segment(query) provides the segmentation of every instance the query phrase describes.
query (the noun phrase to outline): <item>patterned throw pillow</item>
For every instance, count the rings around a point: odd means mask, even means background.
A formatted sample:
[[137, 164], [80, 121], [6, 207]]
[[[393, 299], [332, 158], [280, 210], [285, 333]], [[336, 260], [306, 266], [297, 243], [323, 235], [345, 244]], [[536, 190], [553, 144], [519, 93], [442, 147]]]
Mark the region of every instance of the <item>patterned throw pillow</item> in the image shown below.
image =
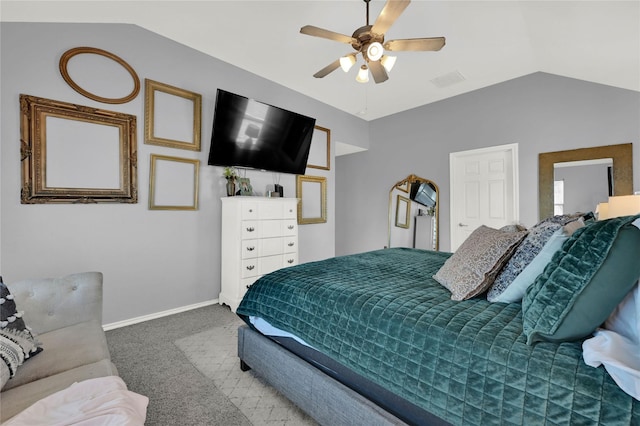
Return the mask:
[[[18, 311], [13, 296], [0, 277], [0, 357], [9, 369], [9, 378], [14, 376], [18, 367], [26, 360], [43, 350], [35, 335], [22, 319], [23, 313]], [[3, 382], [5, 374], [2, 374]]]
[[525, 236], [527, 232], [505, 232], [482, 225], [471, 234], [433, 277], [437, 281], [452, 293], [451, 300], [465, 300], [473, 297], [485, 291], [492, 283], [496, 275]]
[[500, 296], [516, 278], [533, 260], [540, 252], [547, 242], [556, 231], [571, 222], [577, 220], [583, 216], [581, 214], [563, 215], [554, 216], [541, 221], [530, 229], [529, 233], [513, 254], [504, 267], [498, 274], [487, 294], [487, 300], [491, 302], [498, 302]]

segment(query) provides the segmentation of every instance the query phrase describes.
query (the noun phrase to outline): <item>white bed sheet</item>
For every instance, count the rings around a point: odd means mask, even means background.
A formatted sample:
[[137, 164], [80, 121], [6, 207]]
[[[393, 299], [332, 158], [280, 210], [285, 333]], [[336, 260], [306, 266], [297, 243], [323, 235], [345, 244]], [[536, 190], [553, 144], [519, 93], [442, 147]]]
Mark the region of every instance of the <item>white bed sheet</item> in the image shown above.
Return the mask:
[[313, 346], [309, 345], [306, 341], [291, 333], [280, 329], [272, 325], [267, 321], [262, 318], [253, 316], [249, 316], [250, 323], [259, 331], [266, 336], [285, 337], [292, 338], [301, 344], [308, 347], [313, 348]]

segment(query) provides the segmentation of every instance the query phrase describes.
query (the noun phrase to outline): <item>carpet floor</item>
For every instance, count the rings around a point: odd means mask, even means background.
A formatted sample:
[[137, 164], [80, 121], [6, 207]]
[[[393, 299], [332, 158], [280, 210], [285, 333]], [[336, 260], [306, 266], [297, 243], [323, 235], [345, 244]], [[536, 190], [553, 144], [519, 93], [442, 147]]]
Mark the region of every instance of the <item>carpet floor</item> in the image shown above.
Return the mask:
[[213, 305], [109, 331], [106, 334], [112, 360], [130, 390], [148, 396], [147, 425], [165, 425], [286, 426], [313, 425], [316, 423], [289, 401], [251, 372], [241, 372], [236, 351], [237, 337], [236, 330], [241, 320], [225, 306]]

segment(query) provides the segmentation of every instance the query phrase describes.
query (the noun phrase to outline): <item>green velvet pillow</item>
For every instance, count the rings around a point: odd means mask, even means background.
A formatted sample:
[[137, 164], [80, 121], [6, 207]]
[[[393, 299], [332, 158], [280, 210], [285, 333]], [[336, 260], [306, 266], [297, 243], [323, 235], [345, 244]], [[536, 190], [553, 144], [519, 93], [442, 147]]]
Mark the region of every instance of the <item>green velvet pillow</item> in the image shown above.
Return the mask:
[[587, 336], [600, 326], [634, 286], [640, 276], [640, 230], [631, 223], [640, 216], [629, 216], [596, 222], [577, 231], [573, 235], [554, 256], [543, 272], [529, 288], [522, 301], [523, 319], [523, 327], [529, 345], [539, 341], [548, 341], [557, 342], [578, 340]]

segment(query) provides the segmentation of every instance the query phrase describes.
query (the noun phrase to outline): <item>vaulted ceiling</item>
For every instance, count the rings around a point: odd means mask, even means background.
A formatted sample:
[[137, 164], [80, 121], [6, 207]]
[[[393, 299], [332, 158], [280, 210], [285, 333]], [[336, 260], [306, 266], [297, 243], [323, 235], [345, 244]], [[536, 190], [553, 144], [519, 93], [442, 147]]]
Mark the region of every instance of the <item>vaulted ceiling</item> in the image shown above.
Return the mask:
[[[365, 25], [365, 3], [361, 0], [268, 1], [4, 1], [0, 3], [1, 21], [132, 23], [145, 28], [367, 120], [375, 119], [538, 71], [640, 91], [640, 2], [636, 0], [618, 1], [413, 1], [385, 35], [387, 39], [446, 36], [446, 45], [440, 52], [397, 52], [397, 61], [388, 81], [380, 84], [355, 82], [357, 66], [346, 73], [339, 69], [321, 79], [313, 78], [313, 74], [339, 57], [354, 50], [349, 45], [300, 34], [300, 28], [308, 24], [351, 35], [356, 28]], [[386, 2], [382, 0], [372, 0], [370, 4], [371, 24]]]

